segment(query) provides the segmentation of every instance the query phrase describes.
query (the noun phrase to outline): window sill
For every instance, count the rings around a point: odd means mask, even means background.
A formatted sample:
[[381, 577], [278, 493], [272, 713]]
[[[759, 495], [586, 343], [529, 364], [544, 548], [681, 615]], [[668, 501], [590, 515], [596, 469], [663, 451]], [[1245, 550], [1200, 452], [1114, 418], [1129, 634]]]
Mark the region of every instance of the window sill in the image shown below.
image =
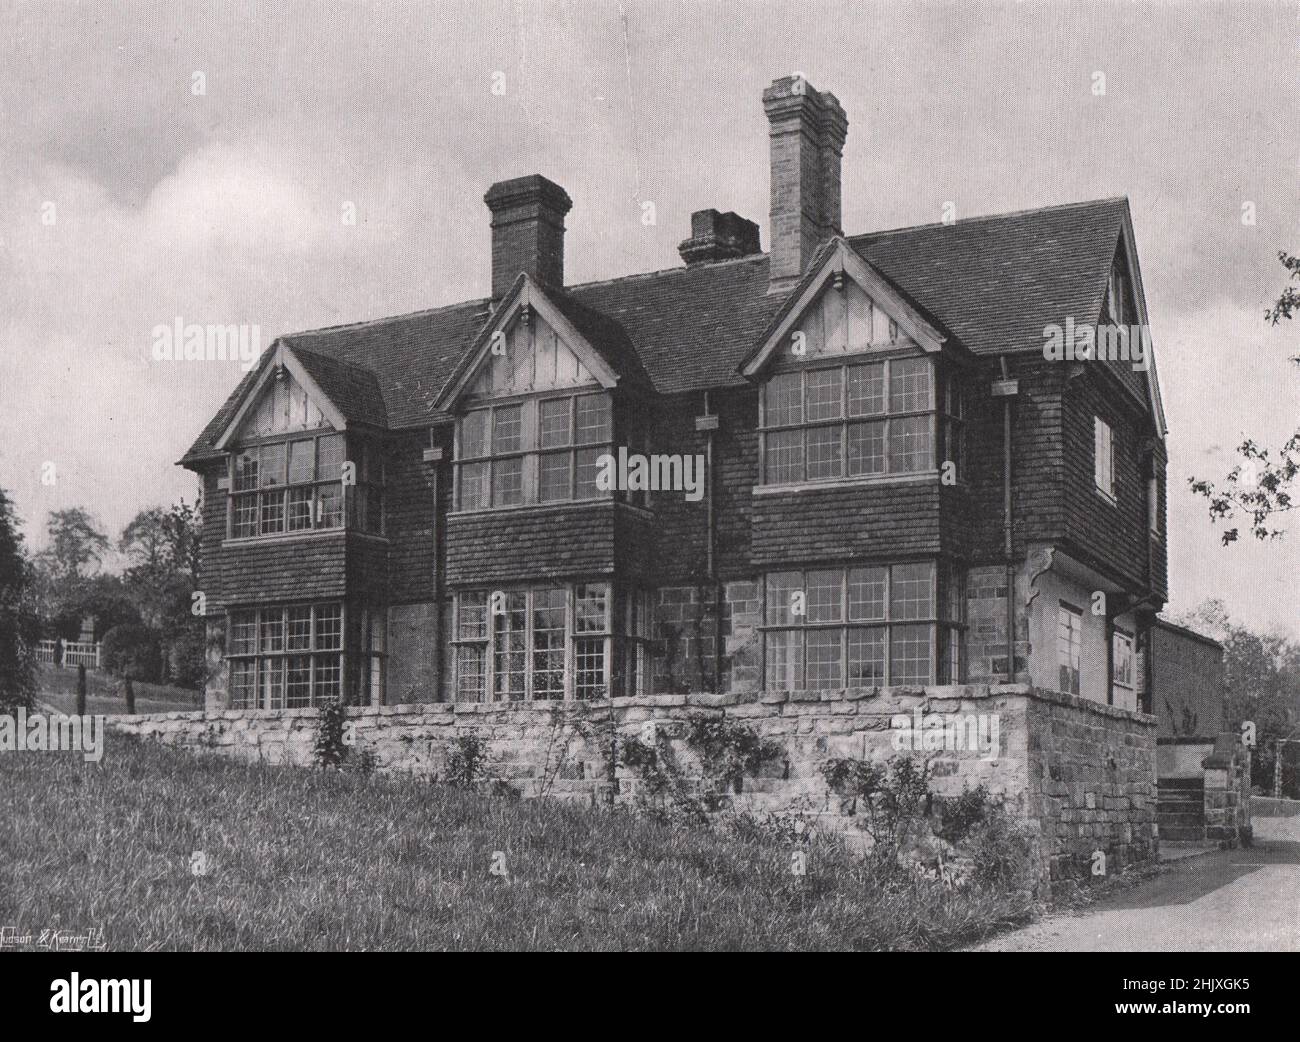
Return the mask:
[[1117, 498], [1113, 493], [1109, 493], [1094, 484], [1094, 490], [1096, 495], [1108, 503], [1112, 506], [1117, 506]]
[[[306, 540], [315, 540], [342, 537], [349, 534], [350, 529], [340, 528], [268, 535], [225, 538], [221, 544], [222, 548], [281, 544]], [[354, 531], [350, 534], [363, 535], [369, 538], [387, 541], [386, 537]]]
[[823, 489], [870, 487], [915, 484], [926, 484], [938, 481], [939, 470], [931, 470], [899, 474], [873, 475], [844, 479], [765, 485], [754, 485], [753, 495], [764, 495], [811, 491]]
[[543, 503], [533, 503], [449, 511], [448, 517], [453, 518], [508, 514], [532, 511], [544, 512], [561, 511], [578, 507], [606, 504], [614, 504], [614, 499], [610, 495], [593, 498]]

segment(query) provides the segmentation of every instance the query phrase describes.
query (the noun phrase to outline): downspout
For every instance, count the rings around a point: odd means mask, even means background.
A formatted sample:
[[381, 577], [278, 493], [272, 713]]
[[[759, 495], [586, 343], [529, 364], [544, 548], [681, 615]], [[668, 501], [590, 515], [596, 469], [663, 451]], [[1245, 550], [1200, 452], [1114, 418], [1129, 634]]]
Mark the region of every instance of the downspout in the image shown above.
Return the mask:
[[716, 557], [716, 515], [714, 469], [714, 443], [718, 422], [711, 410], [710, 393], [707, 389], [703, 393], [706, 442], [705, 447], [706, 519], [707, 530], [706, 569], [709, 580], [713, 585], [715, 639], [714, 643], [713, 684], [715, 693], [721, 693], [722, 652], [724, 635], [723, 616], [723, 591], [718, 576]]
[[[435, 445], [437, 428], [431, 427], [429, 431], [430, 446], [423, 451], [422, 460], [431, 467], [432, 510], [431, 514], [433, 530], [434, 558], [433, 594], [437, 621], [437, 631], [434, 643], [434, 674], [437, 678], [437, 689], [434, 693], [434, 700], [439, 702], [445, 682], [454, 702], [455, 693], [444, 673], [446, 656], [443, 644], [443, 615], [444, 611], [442, 578], [444, 557], [439, 544], [442, 536], [442, 527], [439, 523], [439, 469], [444, 456], [443, 449]], [[452, 635], [451, 620], [447, 618], [447, 634]]]
[[[1006, 627], [1007, 683], [1015, 683], [1015, 569], [1013, 555], [1012, 436], [1011, 396], [1007, 394], [1004, 398], [1003, 419], [1004, 551], [1006, 562], [1006, 580], [1007, 592]], [[1000, 358], [1002, 380], [1007, 384], [1010, 380], [1007, 359], [1004, 353]]]

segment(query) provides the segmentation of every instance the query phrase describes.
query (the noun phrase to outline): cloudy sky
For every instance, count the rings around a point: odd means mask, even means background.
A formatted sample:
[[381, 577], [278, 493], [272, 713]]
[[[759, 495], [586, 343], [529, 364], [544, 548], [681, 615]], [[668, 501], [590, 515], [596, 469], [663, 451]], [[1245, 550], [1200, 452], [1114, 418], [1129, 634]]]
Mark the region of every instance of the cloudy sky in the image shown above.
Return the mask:
[[[175, 321], [258, 325], [264, 345], [283, 332], [417, 310], [486, 294], [489, 285], [488, 184], [537, 171], [564, 185], [576, 203], [568, 221], [566, 272], [571, 283], [675, 266], [692, 210], [713, 206], [759, 220], [767, 244], [767, 129], [759, 95], [772, 78], [796, 72], [840, 98], [851, 120], [844, 160], [844, 222], [847, 233], [936, 221], [949, 200], [962, 217], [1121, 194], [1131, 201], [1170, 429], [1172, 611], [1219, 595], [1242, 620], [1299, 635], [1300, 524], [1283, 544], [1222, 547], [1186, 477], [1222, 474], [1245, 433], [1279, 445], [1300, 417], [1299, 325], [1270, 329], [1261, 314], [1283, 285], [1278, 249], [1300, 250], [1297, 6], [1265, 3], [875, 4], [647, 2], [475, 3], [8, 3], [0, 20], [0, 473], [39, 548], [47, 510], [86, 504], [115, 532], [141, 507], [195, 496], [193, 477], [173, 465], [240, 376], [237, 363], [153, 363], [150, 330]], [[642, 202], [654, 202], [657, 224], [642, 224]], [[54, 485], [40, 481], [45, 462], [56, 464]]]

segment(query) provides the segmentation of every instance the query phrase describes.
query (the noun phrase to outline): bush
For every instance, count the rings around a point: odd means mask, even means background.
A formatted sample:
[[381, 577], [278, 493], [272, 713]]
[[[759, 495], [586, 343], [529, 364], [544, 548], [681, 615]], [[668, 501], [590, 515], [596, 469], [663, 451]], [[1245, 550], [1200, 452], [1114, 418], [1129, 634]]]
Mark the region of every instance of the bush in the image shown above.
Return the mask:
[[162, 655], [160, 642], [156, 633], [143, 625], [123, 624], [109, 629], [104, 635], [101, 648], [101, 665], [114, 675], [125, 676], [128, 671], [134, 680], [155, 683], [161, 680]]
[[206, 637], [201, 627], [193, 627], [174, 637], [168, 650], [168, 668], [171, 681], [179, 686], [198, 689], [203, 687], [207, 677], [206, 648]]

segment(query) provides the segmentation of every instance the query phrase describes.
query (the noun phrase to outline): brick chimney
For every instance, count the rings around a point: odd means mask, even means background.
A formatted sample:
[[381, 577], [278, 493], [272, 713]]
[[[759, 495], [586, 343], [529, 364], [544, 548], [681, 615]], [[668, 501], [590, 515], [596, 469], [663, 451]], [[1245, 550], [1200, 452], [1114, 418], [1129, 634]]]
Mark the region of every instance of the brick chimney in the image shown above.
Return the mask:
[[732, 212], [719, 213], [715, 208], [694, 212], [691, 219], [691, 237], [679, 244], [679, 253], [688, 266], [714, 261], [743, 257], [761, 252], [759, 226], [753, 222], [745, 219]]
[[483, 199], [491, 211], [492, 247], [492, 298], [497, 301], [504, 296], [520, 273], [524, 272], [541, 282], [561, 289], [564, 284], [564, 218], [573, 204], [563, 188], [543, 176], [534, 174], [492, 184]]
[[847, 117], [834, 94], [818, 91], [800, 76], [778, 78], [762, 95], [770, 126], [770, 175], [771, 197], [770, 220], [771, 258], [769, 293], [788, 289], [800, 278], [821, 242], [841, 233], [841, 160], [848, 127]]

